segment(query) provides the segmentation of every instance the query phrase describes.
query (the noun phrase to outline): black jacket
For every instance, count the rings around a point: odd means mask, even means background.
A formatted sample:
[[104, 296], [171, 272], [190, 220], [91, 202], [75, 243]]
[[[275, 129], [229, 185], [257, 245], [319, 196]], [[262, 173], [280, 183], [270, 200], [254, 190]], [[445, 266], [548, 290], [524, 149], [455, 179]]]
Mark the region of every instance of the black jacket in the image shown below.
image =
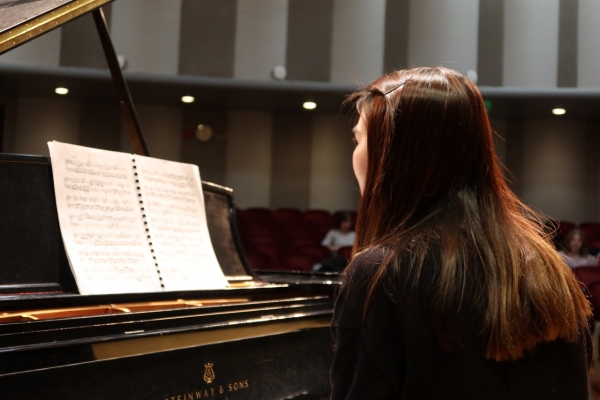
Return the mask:
[[417, 315], [412, 313], [407, 301], [389, 280], [380, 285], [372, 301], [367, 314], [363, 320], [363, 305], [371, 276], [382, 260], [383, 252], [380, 248], [358, 255], [346, 275], [336, 300], [331, 327], [336, 347], [331, 372], [332, 400], [371, 399], [433, 400], [437, 399], [490, 400], [494, 399], [573, 400], [588, 399], [588, 385], [587, 374], [592, 355], [591, 339], [587, 328], [583, 328], [579, 343], [568, 343], [562, 340], [538, 345], [533, 351], [517, 361], [495, 362], [484, 357], [485, 344], [476, 323], [470, 325], [471, 318], [457, 321], [464, 326], [465, 334], [459, 345], [454, 345], [451, 351], [442, 350], [430, 324], [432, 308], [427, 299], [432, 293], [424, 288]]

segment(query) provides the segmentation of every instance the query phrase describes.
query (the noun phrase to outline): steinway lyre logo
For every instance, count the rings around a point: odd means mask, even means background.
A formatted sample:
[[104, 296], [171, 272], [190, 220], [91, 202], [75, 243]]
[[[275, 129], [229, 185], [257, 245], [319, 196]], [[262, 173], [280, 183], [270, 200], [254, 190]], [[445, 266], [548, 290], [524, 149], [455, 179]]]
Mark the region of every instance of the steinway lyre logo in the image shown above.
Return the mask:
[[203, 377], [205, 382], [208, 384], [212, 383], [215, 378], [215, 374], [213, 368], [213, 363], [208, 363], [203, 366], [205, 366], [205, 370], [204, 375]]

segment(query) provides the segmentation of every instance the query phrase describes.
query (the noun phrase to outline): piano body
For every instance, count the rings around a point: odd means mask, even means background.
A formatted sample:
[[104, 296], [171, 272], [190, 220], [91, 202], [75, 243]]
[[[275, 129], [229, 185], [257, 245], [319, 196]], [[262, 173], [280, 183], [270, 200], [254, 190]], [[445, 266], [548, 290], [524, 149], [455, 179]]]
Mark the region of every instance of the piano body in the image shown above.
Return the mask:
[[[329, 368], [332, 357], [332, 344], [329, 327], [332, 311], [333, 276], [327, 275], [275, 275], [272, 283], [266, 282], [254, 273], [244, 256], [235, 225], [235, 209], [231, 189], [203, 182], [209, 232], [217, 258], [230, 284], [228, 289], [170, 292], [102, 295], [78, 295], [61, 240], [54, 197], [50, 160], [45, 156], [2, 154], [0, 158], [0, 310], [0, 397], [4, 399], [157, 399], [323, 399], [329, 396]], [[0, 28], [0, 53], [89, 11], [93, 12], [110, 65], [117, 65], [99, 7], [110, 0], [39, 1], [38, 13], [30, 18], [21, 18], [16, 25]], [[111, 67], [136, 154], [147, 153], [122, 75]]]

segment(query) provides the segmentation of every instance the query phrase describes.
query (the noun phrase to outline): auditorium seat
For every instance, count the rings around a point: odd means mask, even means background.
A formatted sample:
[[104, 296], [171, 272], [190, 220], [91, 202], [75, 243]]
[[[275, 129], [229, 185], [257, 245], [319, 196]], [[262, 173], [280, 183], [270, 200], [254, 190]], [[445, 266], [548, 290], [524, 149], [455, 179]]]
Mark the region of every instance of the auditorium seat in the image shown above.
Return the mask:
[[303, 271], [310, 271], [315, 263], [316, 263], [320, 260], [316, 257], [304, 254], [290, 254], [283, 259], [282, 265], [286, 270]]
[[[295, 208], [280, 208], [274, 211], [264, 208], [255, 207], [244, 209], [238, 209], [236, 215], [241, 240], [246, 254], [251, 254], [254, 261], [251, 265], [254, 269], [283, 268], [291, 268], [303, 270], [310, 270], [315, 263], [322, 259], [330, 257], [329, 250], [320, 245], [326, 233], [336, 225], [334, 216], [328, 210], [308, 210], [303, 212]], [[344, 211], [338, 211], [337, 216], [341, 215]], [[347, 250], [348, 256], [352, 250]]]
[[320, 226], [325, 225], [329, 227], [335, 227], [336, 221], [332, 214], [327, 211], [323, 210], [307, 210], [303, 215], [303, 220], [314, 226]]
[[558, 224], [558, 232], [562, 242], [569, 232], [577, 226], [572, 222], [568, 221], [559, 221]]
[[319, 260], [331, 257], [331, 253], [327, 247], [320, 245], [316, 245], [306, 244], [308, 245], [298, 246], [294, 248], [293, 252], [297, 254], [304, 254], [315, 257]]
[[348, 259], [346, 260], [350, 260], [352, 253], [352, 246], [344, 246], [339, 249], [337, 253], [339, 257], [342, 257]]
[[236, 213], [237, 220], [243, 222], [241, 223], [256, 221], [261, 222], [270, 221], [272, 212], [270, 209], [264, 208], [260, 208], [256, 207], [254, 208], [242, 209], [238, 209]]
[[302, 214], [299, 209], [291, 208], [280, 208], [272, 212], [272, 219], [279, 223], [286, 221], [297, 221], [302, 222]]
[[595, 321], [600, 321], [600, 281], [597, 281], [587, 286], [590, 298], [589, 299], [593, 309], [594, 317]]
[[255, 253], [246, 253], [246, 257], [251, 267], [255, 270], [260, 270], [273, 269], [273, 265], [269, 257], [263, 254]]

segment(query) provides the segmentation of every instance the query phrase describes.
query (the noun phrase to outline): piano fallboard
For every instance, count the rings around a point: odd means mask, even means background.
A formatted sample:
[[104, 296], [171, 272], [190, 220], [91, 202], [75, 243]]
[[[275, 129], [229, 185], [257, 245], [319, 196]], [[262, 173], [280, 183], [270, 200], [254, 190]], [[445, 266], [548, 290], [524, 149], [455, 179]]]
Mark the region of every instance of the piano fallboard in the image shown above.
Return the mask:
[[[327, 398], [329, 392], [328, 373], [332, 352], [329, 328], [332, 307], [330, 294], [302, 296], [293, 284], [286, 288], [278, 287], [270, 297], [265, 289], [261, 295], [245, 292], [251, 296], [224, 294], [184, 300], [186, 306], [171, 308], [168, 301], [157, 302], [156, 311], [149, 302], [119, 303], [103, 306], [101, 302], [89, 307], [46, 308], [41, 310], [25, 310], [11, 315], [25, 315], [25, 320], [0, 323], [0, 382], [3, 398], [96, 399], [191, 399], [202, 398], [225, 399], [258, 399]], [[131, 312], [136, 306], [146, 307], [150, 310]], [[26, 319], [37, 315], [40, 319]]]

